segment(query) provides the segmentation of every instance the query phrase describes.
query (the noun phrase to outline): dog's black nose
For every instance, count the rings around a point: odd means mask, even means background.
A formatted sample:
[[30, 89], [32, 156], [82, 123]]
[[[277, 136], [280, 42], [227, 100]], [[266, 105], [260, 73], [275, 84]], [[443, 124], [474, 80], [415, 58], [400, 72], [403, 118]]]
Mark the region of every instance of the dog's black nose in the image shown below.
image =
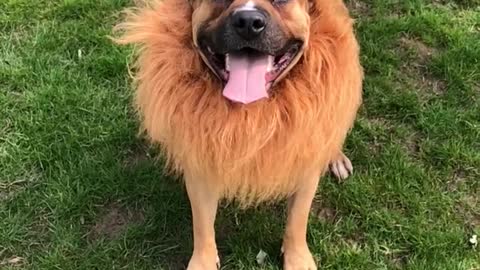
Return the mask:
[[243, 10], [237, 11], [232, 14], [232, 23], [233, 27], [238, 34], [243, 38], [247, 40], [251, 40], [259, 36], [265, 29], [267, 25], [267, 19], [264, 13], [260, 11], [256, 10]]

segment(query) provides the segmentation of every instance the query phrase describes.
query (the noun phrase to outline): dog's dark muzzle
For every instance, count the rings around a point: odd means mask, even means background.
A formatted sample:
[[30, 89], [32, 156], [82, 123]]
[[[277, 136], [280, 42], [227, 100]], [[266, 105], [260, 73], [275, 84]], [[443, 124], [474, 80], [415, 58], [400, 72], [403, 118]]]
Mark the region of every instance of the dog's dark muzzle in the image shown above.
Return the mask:
[[267, 27], [269, 19], [265, 13], [259, 10], [243, 10], [239, 11], [235, 11], [231, 16], [230, 21], [231, 26], [236, 32], [239, 36], [245, 40], [253, 40], [259, 37]]
[[277, 23], [265, 12], [261, 10], [241, 10], [234, 11], [221, 23], [216, 28], [209, 31], [201, 31], [199, 38], [199, 43], [203, 46], [211, 48], [216, 53], [225, 54], [246, 49], [251, 49], [271, 55], [276, 55], [281, 54], [283, 49], [289, 41], [285, 34]]

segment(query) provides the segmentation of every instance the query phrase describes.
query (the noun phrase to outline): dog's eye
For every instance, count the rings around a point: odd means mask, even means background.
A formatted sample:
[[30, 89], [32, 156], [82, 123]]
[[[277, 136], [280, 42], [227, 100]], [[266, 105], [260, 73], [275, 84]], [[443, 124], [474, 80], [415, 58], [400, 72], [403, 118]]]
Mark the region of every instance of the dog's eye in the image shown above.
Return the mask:
[[285, 4], [290, 0], [273, 0], [273, 3], [279, 5]]

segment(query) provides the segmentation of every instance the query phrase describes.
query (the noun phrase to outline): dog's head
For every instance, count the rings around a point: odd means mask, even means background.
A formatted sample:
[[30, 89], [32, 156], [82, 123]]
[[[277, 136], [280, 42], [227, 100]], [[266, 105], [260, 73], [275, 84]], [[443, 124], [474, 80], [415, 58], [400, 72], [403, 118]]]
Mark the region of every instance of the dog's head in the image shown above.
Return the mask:
[[223, 95], [230, 100], [243, 103], [249, 103], [268, 96], [268, 90], [283, 78], [299, 62], [308, 41], [310, 20], [308, 0], [190, 0], [193, 10], [192, 21], [193, 41], [204, 62], [219, 79], [223, 81], [224, 85]]

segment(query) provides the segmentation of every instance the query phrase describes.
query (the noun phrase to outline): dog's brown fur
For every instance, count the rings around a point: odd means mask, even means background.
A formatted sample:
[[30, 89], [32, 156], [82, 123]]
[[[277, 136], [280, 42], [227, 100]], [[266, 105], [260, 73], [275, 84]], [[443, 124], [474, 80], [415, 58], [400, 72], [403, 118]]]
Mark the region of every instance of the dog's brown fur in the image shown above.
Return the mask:
[[305, 177], [315, 170], [324, 171], [329, 163], [340, 151], [348, 131], [352, 125], [361, 100], [362, 69], [359, 63], [358, 46], [352, 30], [352, 22], [341, 0], [315, 0], [310, 15], [310, 33], [307, 47], [303, 58], [283, 80], [276, 85], [274, 97], [247, 106], [231, 104], [221, 94], [221, 84], [202, 62], [192, 42], [192, 9], [187, 1], [165, 0], [131, 13], [125, 22], [118, 27], [126, 32], [118, 41], [125, 44], [132, 43], [140, 45], [137, 67], [137, 80], [136, 103], [144, 129], [152, 141], [160, 144], [167, 155], [169, 164], [176, 172], [186, 174], [205, 181], [226, 198], [235, 198], [245, 205], [257, 202], [285, 197], [295, 192]]
[[138, 44], [136, 105], [141, 118], [143, 129], [153, 142], [158, 143], [166, 153], [169, 166], [173, 171], [184, 175], [192, 210], [194, 238], [194, 249], [188, 270], [215, 269], [217, 254], [215, 240], [214, 223], [218, 200], [222, 198], [237, 199], [244, 207], [255, 203], [289, 197], [288, 215], [283, 243], [284, 257], [284, 269], [316, 269], [315, 261], [308, 248], [306, 238], [308, 215], [320, 175], [327, 169], [329, 162], [334, 161], [336, 170], [343, 178], [351, 168], [351, 164], [341, 151], [346, 135], [352, 125], [361, 100], [362, 69], [359, 62], [359, 51], [348, 12], [341, 0], [314, 0], [309, 12], [307, 0], [293, 0], [278, 13], [267, 0], [252, 0], [270, 13], [280, 16], [282, 31], [293, 35], [298, 34], [305, 43], [303, 57], [272, 89], [271, 97], [246, 105], [233, 104], [222, 96], [222, 84], [204, 63], [196, 46], [196, 34], [202, 22], [211, 21], [213, 1], [199, 0], [162, 0], [152, 5], [129, 12], [125, 23], [119, 25], [125, 34], [116, 41], [125, 44]]

